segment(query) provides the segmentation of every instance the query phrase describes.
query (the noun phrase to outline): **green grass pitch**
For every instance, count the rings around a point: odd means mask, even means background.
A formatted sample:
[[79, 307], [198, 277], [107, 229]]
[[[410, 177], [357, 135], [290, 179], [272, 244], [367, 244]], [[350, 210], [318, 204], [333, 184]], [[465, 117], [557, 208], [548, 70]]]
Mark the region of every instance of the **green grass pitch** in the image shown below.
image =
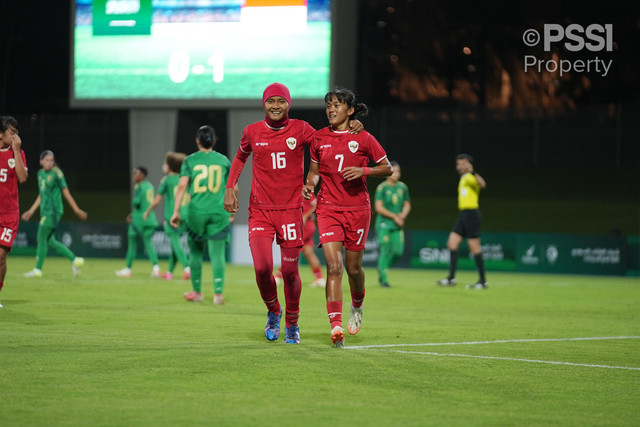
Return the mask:
[[[113, 271], [123, 266], [123, 260], [88, 259], [80, 277], [73, 279], [69, 262], [60, 258], [47, 258], [42, 279], [24, 279], [21, 274], [33, 267], [33, 258], [9, 255], [9, 271], [0, 298], [5, 307], [0, 309], [0, 426], [143, 426], [210, 425], [359, 426], [489, 425], [536, 426], [637, 425], [640, 418], [640, 284], [637, 278], [488, 273], [490, 288], [484, 291], [437, 287], [434, 282], [445, 274], [441, 270], [391, 270], [392, 289], [379, 288], [375, 271], [367, 268], [368, 285], [360, 334], [346, 337], [345, 349], [331, 348], [323, 289], [309, 288], [312, 278], [307, 266], [300, 266], [303, 283], [300, 324], [302, 343], [295, 345], [265, 341], [263, 330], [267, 314], [258, 292], [251, 267], [228, 266], [224, 306], [213, 306], [210, 265], [205, 265], [204, 303], [187, 303], [181, 294], [191, 288], [188, 282], [149, 279], [150, 265], [147, 260], [136, 260], [132, 279], [116, 279]], [[460, 272], [458, 280], [465, 284], [476, 279], [474, 272]], [[345, 292], [345, 310], [348, 314], [349, 295]]]

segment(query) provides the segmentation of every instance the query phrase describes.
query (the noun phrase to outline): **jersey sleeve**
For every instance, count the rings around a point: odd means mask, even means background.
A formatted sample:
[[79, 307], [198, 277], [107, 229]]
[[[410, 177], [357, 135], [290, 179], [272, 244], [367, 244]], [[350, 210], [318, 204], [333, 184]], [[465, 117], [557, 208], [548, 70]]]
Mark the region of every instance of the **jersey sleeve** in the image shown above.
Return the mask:
[[25, 154], [23, 150], [21, 148], [21, 158], [24, 166], [27, 171], [28, 171], [28, 166], [26, 160]]
[[304, 121], [303, 132], [303, 144], [305, 145], [309, 145], [313, 142], [316, 131], [316, 129], [312, 127], [309, 123], [305, 122]]
[[184, 160], [181, 167], [180, 174], [181, 178], [183, 176], [190, 177], [190, 156], [189, 156], [184, 159]]
[[411, 200], [410, 193], [407, 185], [403, 183], [402, 182], [403, 186], [405, 195], [405, 200], [406, 202], [410, 202]]
[[59, 186], [61, 190], [68, 187], [63, 171], [57, 167], [53, 170], [56, 176], [59, 183]]
[[312, 162], [318, 163], [318, 146], [319, 146], [317, 137], [313, 137], [310, 146], [310, 158]]
[[167, 194], [168, 187], [167, 184], [167, 178], [166, 176], [161, 179], [161, 180], [158, 187], [158, 194], [164, 196]]
[[150, 205], [153, 201], [155, 197], [154, 192], [154, 188], [150, 184], [146, 191], [146, 202]]
[[377, 164], [379, 163], [387, 157], [386, 151], [382, 147], [375, 137], [369, 133], [367, 143], [368, 156]]
[[477, 192], [479, 188], [479, 185], [477, 180], [474, 174], [472, 173], [468, 173], [464, 175], [463, 180], [463, 185], [469, 187], [475, 191]]
[[228, 177], [226, 188], [234, 188], [245, 165], [249, 156], [252, 151], [248, 129], [248, 127], [245, 127], [241, 140], [241, 144], [231, 165]]

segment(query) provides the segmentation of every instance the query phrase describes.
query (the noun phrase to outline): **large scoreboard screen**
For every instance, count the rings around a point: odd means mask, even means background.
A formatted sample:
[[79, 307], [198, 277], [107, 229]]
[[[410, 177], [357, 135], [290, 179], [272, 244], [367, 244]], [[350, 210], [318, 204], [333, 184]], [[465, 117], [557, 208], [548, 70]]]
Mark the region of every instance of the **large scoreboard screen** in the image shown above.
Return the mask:
[[72, 107], [106, 107], [129, 108], [138, 106], [195, 108], [212, 107], [255, 106], [266, 86], [276, 80], [288, 86], [297, 106], [318, 104], [329, 89], [331, 60], [331, 0], [72, 0], [72, 51], [70, 103]]

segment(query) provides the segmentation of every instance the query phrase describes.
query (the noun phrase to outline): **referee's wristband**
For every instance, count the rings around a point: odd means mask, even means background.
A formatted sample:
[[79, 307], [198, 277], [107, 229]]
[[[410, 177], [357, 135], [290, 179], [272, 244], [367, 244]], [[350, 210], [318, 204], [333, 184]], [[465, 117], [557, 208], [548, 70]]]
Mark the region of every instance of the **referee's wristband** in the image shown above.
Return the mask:
[[363, 176], [366, 176], [370, 174], [370, 168], [368, 167], [364, 167], [362, 168], [363, 170]]

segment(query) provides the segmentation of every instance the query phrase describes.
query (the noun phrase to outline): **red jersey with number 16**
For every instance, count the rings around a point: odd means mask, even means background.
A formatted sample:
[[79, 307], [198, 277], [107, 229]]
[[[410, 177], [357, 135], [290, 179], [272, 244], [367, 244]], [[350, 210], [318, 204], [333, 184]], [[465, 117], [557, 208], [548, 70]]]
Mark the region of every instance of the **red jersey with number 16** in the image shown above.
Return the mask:
[[244, 129], [240, 147], [234, 160], [226, 188], [232, 188], [236, 183], [241, 170], [249, 155], [253, 152], [252, 180], [249, 207], [271, 210], [298, 208], [302, 206], [302, 192], [304, 169], [304, 146], [311, 143], [315, 130], [312, 126], [303, 120], [290, 119], [287, 125], [280, 129], [270, 128], [265, 121], [257, 122], [248, 126]]
[[387, 157], [386, 153], [375, 137], [364, 130], [358, 134], [351, 134], [347, 131], [333, 131], [330, 126], [317, 131], [310, 149], [311, 161], [318, 163], [321, 180], [320, 187], [318, 194], [317, 211], [320, 212], [325, 209], [336, 210], [364, 210], [371, 209], [366, 176], [348, 182], [342, 175], [342, 170], [348, 166], [363, 167], [369, 166], [370, 160], [377, 164]]
[[[12, 148], [10, 146], [0, 149], [0, 214], [12, 214], [19, 213], [18, 181], [15, 171], [16, 162]], [[26, 168], [25, 152], [21, 150], [22, 161]]]

